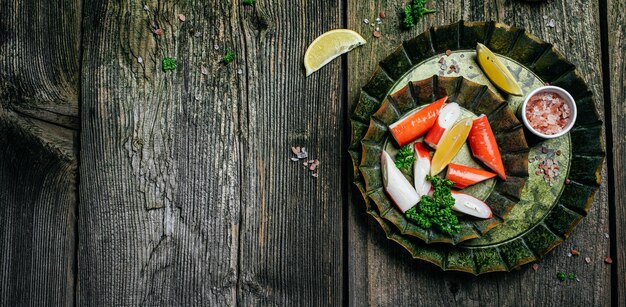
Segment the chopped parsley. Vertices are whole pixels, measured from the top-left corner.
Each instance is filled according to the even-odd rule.
[[[415,160],[413,147],[410,143],[401,148],[396,156],[395,164],[402,172],[407,173],[411,173],[411,168]]]
[[[557,278],[561,281],[565,281],[566,279],[566,274],[563,272],[558,272],[557,274]]]
[[[254,5],[256,1],[257,0],[243,0],[243,4],[246,5]]]
[[[428,9],[426,8],[426,4],[429,0],[411,0],[404,9],[404,19],[402,25],[407,29],[412,28],[421,18],[424,15],[436,12],[436,10]]]
[[[459,233],[460,229],[458,218],[452,211],[455,201],[451,193],[451,188],[454,183],[450,180],[434,176],[427,175],[427,180],[431,181],[434,188],[433,196],[423,195],[419,204],[408,210],[405,214],[408,219],[414,222],[419,226],[426,229],[433,227],[449,235],[454,235]]]
[[[162,67],[163,71],[167,72],[168,71],[175,70],[177,67],[177,63],[176,59],[168,57],[166,57],[162,59]]]
[[[236,55],[235,52],[228,50],[227,50],[223,58],[223,62],[227,64],[230,63],[235,60]]]

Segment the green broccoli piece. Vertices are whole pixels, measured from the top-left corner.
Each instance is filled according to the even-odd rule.
[[[166,57],[162,59],[162,67],[163,71],[167,72],[168,71],[175,70],[177,67],[177,63],[176,59],[168,57]]]
[[[227,50],[223,58],[223,62],[227,64],[230,63],[235,60],[236,56],[235,52],[228,50]]]

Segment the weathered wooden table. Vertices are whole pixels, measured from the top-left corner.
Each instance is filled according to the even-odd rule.
[[[626,127],[625,4],[623,0],[551,0],[540,5],[514,0],[456,0],[432,1],[439,13],[428,15],[411,31],[400,31],[399,20],[403,0],[289,1],[261,0],[249,7],[239,1],[159,1],[1,0],[0,5],[0,305],[151,305],[347,305],[590,306],[626,305]],[[462,20],[495,20],[523,28],[558,47],[581,70],[598,103],[598,112],[604,117],[607,154],[603,183],[591,211],[569,239],[539,263],[537,271],[527,266],[511,273],[478,276],[443,272],[429,264],[411,259],[408,253],[389,239],[354,199],[349,159],[346,152],[351,106],[376,63],[403,41],[433,26]],[[332,63],[306,79],[301,61],[307,46],[317,35],[334,28],[351,28],[365,35],[368,44]],[[321,161],[319,179],[289,159],[292,145],[306,146],[311,156]],[[362,19],[374,20],[380,11],[387,12],[377,40]],[[179,66],[173,73],[161,71],[161,58],[176,57]],[[576,273],[580,282],[559,282],[556,272]],[[235,63],[221,63],[226,49],[237,52]],[[581,251],[581,257],[566,257],[573,247]],[[609,255],[614,263],[604,264]],[[153,32],[162,27],[162,36]]]

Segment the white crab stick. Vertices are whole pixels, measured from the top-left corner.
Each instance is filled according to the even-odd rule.
[[[411,184],[396,166],[393,160],[386,151],[383,150],[381,156],[381,163],[384,188],[396,205],[403,213],[405,212],[414,206],[419,202],[420,198]]]
[[[487,219],[492,217],[492,212],[488,205],[476,198],[472,196],[458,192],[452,190],[452,195],[455,200],[455,203],[452,209],[459,212],[476,217],[480,218]]]
[[[416,142],[414,145],[414,155],[415,159],[414,166],[414,183],[415,189],[420,198],[423,196],[428,194],[431,188],[431,182],[426,179],[426,176],[430,173],[431,163],[430,153],[426,147],[420,142]]]
[[[457,103],[449,103],[442,108],[439,115],[437,120],[434,125],[428,133],[424,139],[424,142],[434,149],[437,149],[438,143],[443,137],[446,133],[459,118],[461,114],[461,109]]]

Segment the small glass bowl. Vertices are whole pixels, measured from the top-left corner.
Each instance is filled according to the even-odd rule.
[[[522,120],[527,129],[534,134],[542,138],[546,139],[550,139],[557,138],[569,132],[573,127],[577,117],[577,108],[574,100],[570,94],[565,90],[559,87],[553,86],[544,86],[536,89],[527,95],[520,109]],[[571,115],[568,123],[563,130],[558,133],[550,135],[544,134],[538,131],[530,125],[526,116],[526,108],[529,101],[533,96],[542,93],[555,93],[562,97],[569,106],[571,110]]]

